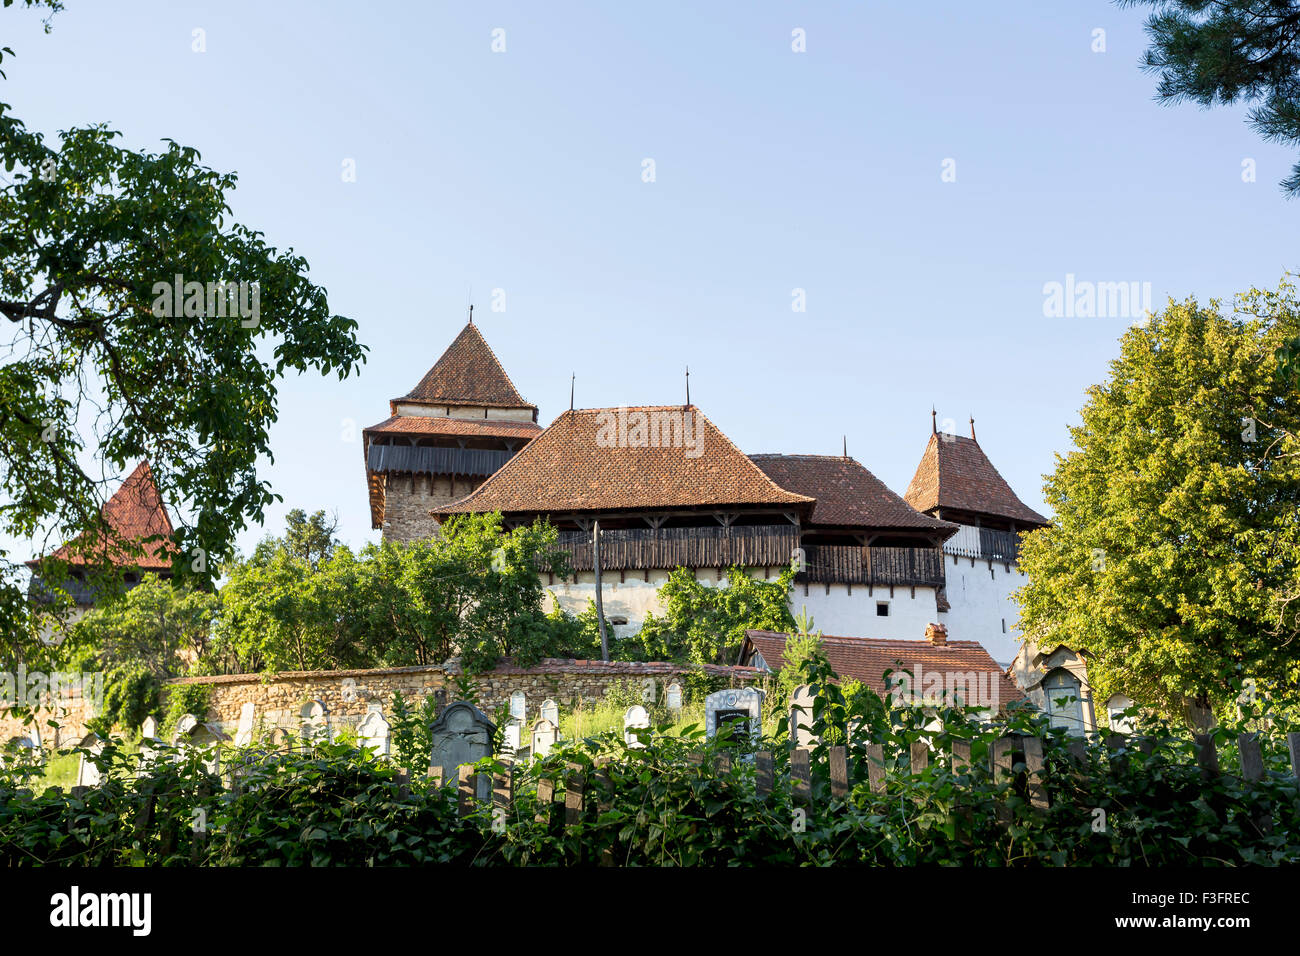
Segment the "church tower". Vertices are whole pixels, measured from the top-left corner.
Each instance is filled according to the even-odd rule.
[[[1013,632],[1018,609],[1010,596],[1027,582],[1026,576],[1018,569],[1019,533],[1049,525],[1048,520],[1023,503],[993,465],[977,441],[972,418],[970,438],[937,431],[932,412],[932,434],[904,498],[916,510],[959,526],[959,530],[942,544],[946,565],[944,601],[949,607],[940,617],[951,633],[979,641],[1000,663],[1009,663],[1016,653],[1020,638]]]
[[[390,400],[390,418],[363,431],[363,445],[373,529],[382,529],[384,539],[404,542],[436,535],[438,524],[430,511],[471,493],[542,430],[537,423],[538,408],[523,399],[471,319],[422,380],[404,396]]]

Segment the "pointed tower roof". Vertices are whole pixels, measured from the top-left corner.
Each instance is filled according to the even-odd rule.
[[[975,439],[944,433],[932,432],[920,463],[904,496],[904,500],[919,512],[931,512],[937,509],[970,512],[1030,524],[1045,526],[1051,522],[1022,502],[992,464]]]
[[[472,405],[502,408],[522,408],[536,411],[536,407],[523,399],[472,320],[463,329],[434,365],[411,391],[394,402],[430,405]]]
[[[810,511],[814,499],[779,487],[694,406],[646,406],[638,407],[568,410],[474,492],[433,511],[437,515],[499,511],[506,513],[546,513],[730,506],[777,506]],[[658,436],[656,424],[675,420],[674,415],[684,419],[686,439],[699,442],[688,448],[668,440],[620,441],[618,429]]]
[[[170,570],[172,563],[169,553],[174,528],[147,462],[141,461],[101,510],[102,519],[111,532],[98,543],[80,543],[66,544],[54,552],[52,557],[76,565],[83,565],[103,554],[114,565],[154,571]],[[160,539],[143,543],[144,554],[129,554],[120,546],[122,542],[138,542],[156,535]],[[39,563],[31,560],[29,566]]]

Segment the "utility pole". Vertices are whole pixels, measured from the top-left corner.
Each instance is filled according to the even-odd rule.
[[[601,648],[601,661],[609,661],[608,643],[603,612],[602,587],[600,552],[600,529],[599,520],[597,517],[593,522],[593,561],[595,581],[595,600]]]

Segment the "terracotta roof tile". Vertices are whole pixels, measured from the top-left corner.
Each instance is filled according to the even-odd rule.
[[[1049,524],[1048,520],[1022,502],[994,467],[975,439],[947,434],[932,433],[920,463],[904,497],[907,503],[919,511],[927,512],[937,509],[953,509],[1045,526]]]
[[[920,513],[888,488],[857,460],[838,456],[791,455],[764,454],[749,456],[771,479],[787,490],[817,499],[811,519],[813,526],[912,529],[943,532],[946,538],[957,531],[958,526]]]
[[[110,562],[121,567],[136,567],[142,570],[170,570],[172,562],[168,553],[174,529],[158,490],[147,462],[141,462],[100,510],[103,520],[121,542],[138,542],[147,537],[159,535],[166,539],[145,543],[143,555],[128,555],[123,548],[106,537],[98,543],[63,545],[51,555],[72,565],[83,565],[88,562],[87,551],[94,560],[96,553],[106,549]]]
[[[500,407],[536,409],[523,399],[475,325],[471,321],[460,333],[435,364],[409,393],[397,401],[426,404],[477,405]]]
[[[919,692],[925,690],[925,673],[967,673],[990,674],[989,680],[997,689],[999,706],[1025,699],[1025,695],[977,641],[950,641],[939,647],[925,640],[910,641],[875,638],[821,636],[821,645],[834,672],[841,677],[851,677],[871,687],[882,696],[888,692],[884,677],[885,671],[907,669],[915,676],[918,664],[921,669]],[[784,650],[788,634],[749,629],[746,633],[746,650],[755,648],[772,670],[779,670],[785,665]]]
[[[542,427],[534,422],[475,419],[406,415],[393,416],[378,424],[365,429],[363,433],[367,437],[373,434],[424,436],[446,436],[454,438],[467,438],[478,437],[512,439],[530,439],[541,433]]]
[[[693,405],[568,410],[473,493],[434,511],[438,514],[472,512],[543,513],[673,507],[761,505],[810,508],[813,499],[780,488]],[[679,424],[676,433],[658,427],[675,421]],[[619,421],[626,422],[626,437],[619,436]]]

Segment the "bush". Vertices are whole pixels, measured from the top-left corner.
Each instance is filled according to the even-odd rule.
[[[846,795],[831,793],[826,744],[812,748],[811,804],[796,803],[780,726],[771,751],[776,786],[760,795],[753,761],[737,756],[720,765],[721,747],[701,735],[656,728],[642,749],[628,749],[617,731],[560,746],[549,757],[513,768],[513,801],[501,817],[489,804],[461,819],[453,783],[437,789],[426,780],[427,744],[403,745],[395,732],[398,760],[379,759],[345,743],[324,744],[308,754],[236,752],[225,762],[239,771],[234,781],[207,773],[198,753],[183,751],[138,777],[136,759],[111,740],[99,759],[105,783],[74,799],[55,787],[34,796],[21,767],[0,770],[0,866],[45,864],[94,865],[550,865],[609,863],[637,865],[1228,865],[1300,863],[1297,781],[1289,775],[1283,736],[1264,739],[1265,779],[1245,783],[1234,747],[1221,750],[1222,775],[1206,779],[1195,762],[1192,738],[1160,723],[1147,727],[1149,747],[1128,747],[1116,754],[1092,742],[1076,762],[1063,735],[1031,711],[1015,712],[994,724],[979,723],[973,712],[954,708],[888,708],[873,694],[846,696],[814,665],[814,732],[824,741],[854,722]],[[1011,733],[1045,738],[1047,806],[1036,806],[1020,756],[1005,777],[989,770],[993,743]],[[566,826],[558,809],[538,820],[536,793],[544,777],[563,789],[575,770],[586,777],[583,820]],[[885,787],[871,785],[866,747],[879,744],[885,756]],[[909,748],[922,740],[931,748],[928,766],[912,773]],[[490,757],[476,765],[480,773],[505,774],[511,769]],[[949,758],[959,744],[970,747],[971,764],[957,767]],[[206,837],[191,832],[196,808],[207,814]],[[1217,732],[1225,745],[1240,728]]]

